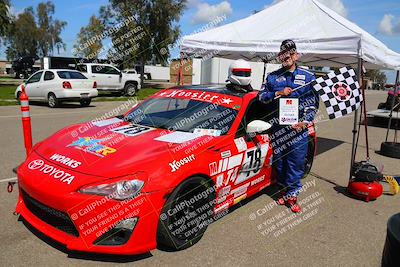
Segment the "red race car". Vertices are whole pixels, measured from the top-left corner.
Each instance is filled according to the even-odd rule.
[[[223,85],[173,87],[159,92],[134,107],[124,115],[102,120],[95,120],[65,128],[43,141],[35,145],[27,159],[18,169],[19,195],[16,211],[26,221],[45,235],[65,245],[69,250],[116,254],[139,254],[155,249],[157,245],[176,250],[187,248],[199,240],[210,223],[227,213],[228,208],[253,195],[274,182],[271,164],[273,154],[268,133],[270,126],[265,120],[268,111],[266,106],[257,100],[257,92],[240,92],[229,90]],[[309,130],[310,146],[306,169],[310,169],[314,155],[315,132],[312,126]]]

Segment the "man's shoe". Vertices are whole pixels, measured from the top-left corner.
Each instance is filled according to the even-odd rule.
[[[300,206],[297,203],[297,197],[291,197],[293,198],[288,198],[288,203],[290,206],[291,211],[295,213],[299,213],[301,210]]]
[[[282,197],[278,198],[277,203],[279,205],[285,205],[286,201],[285,202],[286,197],[285,199],[285,193],[286,192],[282,191],[280,192],[281,196]]]

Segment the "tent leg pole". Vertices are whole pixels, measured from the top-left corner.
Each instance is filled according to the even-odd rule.
[[[265,79],[266,70],[266,66],[267,62],[265,61],[263,61],[264,64],[263,69],[262,84],[264,83],[266,78]]]
[[[352,170],[355,160],[356,139],[357,134],[358,116],[358,108],[354,113],[354,120],[352,133],[353,133],[352,145],[351,160],[350,168],[349,179],[350,180],[352,176]],[[359,82],[361,83],[362,71],[362,59],[360,58],[358,58],[358,71],[357,76]]]
[[[179,70],[178,75],[178,85],[182,85],[184,84],[183,77],[183,63],[184,55],[181,51],[180,56]]]
[[[391,104],[391,110],[390,112],[388,126],[386,134],[385,142],[389,141],[388,140],[389,130],[390,132],[392,118],[394,105],[395,101],[395,97],[394,97]],[[399,75],[400,71],[398,69],[396,76],[396,78],[394,88],[393,90],[394,96],[396,96],[398,83],[399,83]]]

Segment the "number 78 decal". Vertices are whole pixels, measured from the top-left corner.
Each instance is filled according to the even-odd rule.
[[[245,155],[245,157],[238,177],[235,182],[235,185],[247,180],[253,177],[259,173],[265,161],[269,145],[267,144],[263,144],[263,145],[246,150]]]

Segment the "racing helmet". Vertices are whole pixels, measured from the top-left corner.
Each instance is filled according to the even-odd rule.
[[[248,86],[251,82],[251,67],[249,63],[242,59],[240,59],[235,61],[231,64],[229,68],[228,79],[231,83],[241,86]]]

